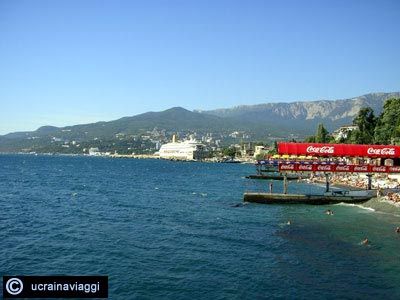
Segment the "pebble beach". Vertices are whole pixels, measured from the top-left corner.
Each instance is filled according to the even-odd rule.
[[[399,177],[389,177],[386,175],[376,175],[372,177],[372,189],[376,191],[376,197],[372,199],[395,206],[400,209],[400,188]],[[368,178],[364,175],[353,174],[349,175],[333,175],[330,182],[331,186],[338,187],[348,188],[358,190],[362,189],[366,189],[368,185]],[[317,182],[325,182],[325,177],[315,177],[310,181]]]

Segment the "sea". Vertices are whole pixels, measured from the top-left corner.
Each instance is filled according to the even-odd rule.
[[[394,208],[382,212],[378,209],[359,205],[277,205],[245,204],[242,199],[245,191],[269,191],[269,183],[273,183],[274,192],[282,191],[282,181],[250,180],[245,177],[256,172],[255,167],[249,164],[186,162],[176,162],[161,160],[119,159],[101,157],[0,154],[0,274],[5,275],[99,275],[108,276],[109,299],[147,299],[151,300],[208,299],[386,299],[400,299],[400,234],[394,231],[400,224],[400,212]],[[288,191],[301,193],[322,192],[326,186],[294,181],[289,181]],[[328,209],[334,211],[333,215],[325,214]],[[371,243],[362,244],[366,237]]]

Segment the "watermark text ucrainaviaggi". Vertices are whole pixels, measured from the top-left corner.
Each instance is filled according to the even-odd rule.
[[[108,298],[108,276],[3,276],[3,292],[4,298],[87,298]]]

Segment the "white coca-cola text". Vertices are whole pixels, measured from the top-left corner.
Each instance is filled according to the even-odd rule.
[[[386,167],[384,166],[373,166],[372,171],[375,172],[384,172],[386,171]]]
[[[320,147],[308,146],[306,150],[308,154],[309,153],[318,153],[325,154],[323,153],[329,154],[333,154],[334,152],[334,147],[332,146],[326,146]]]
[[[367,153],[371,155],[395,155],[395,148],[376,148],[370,147],[369,149],[368,147]]]
[[[331,166],[332,165],[319,165],[317,168],[317,170],[322,171],[330,171],[332,169]]]
[[[283,170],[294,170],[295,165],[293,164],[282,164],[281,166],[280,164],[280,169]]]
[[[367,172],[368,170],[368,166],[355,166],[354,169],[354,171],[359,172]]]
[[[313,170],[313,165],[299,165],[299,170],[309,170],[309,171]]]
[[[343,166],[338,165],[337,167],[336,165],[336,171],[350,171],[350,167],[349,165]]]

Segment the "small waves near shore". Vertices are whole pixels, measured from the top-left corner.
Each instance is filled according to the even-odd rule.
[[[381,198],[380,199],[376,198],[374,198],[362,204],[363,207],[368,208],[374,209],[375,211],[387,213],[400,217],[400,208],[398,205],[394,205],[392,201],[385,200]]]

